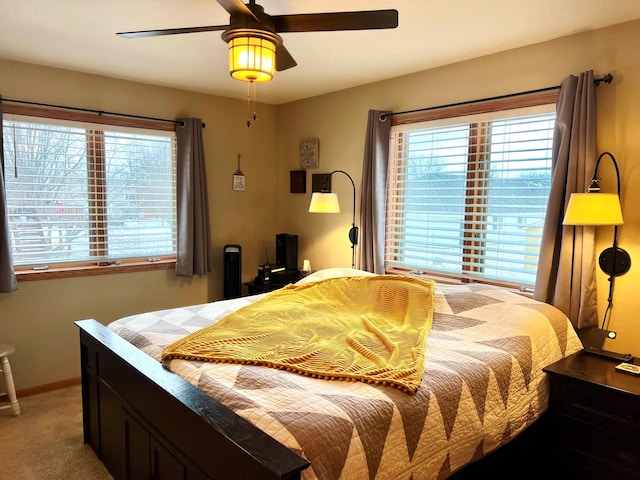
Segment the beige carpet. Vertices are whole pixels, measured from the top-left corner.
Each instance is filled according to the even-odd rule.
[[[21,413],[20,417],[13,417],[10,409],[0,410],[0,478],[26,480],[77,480],[111,480],[112,478],[89,446],[83,443],[82,430],[81,389],[79,385],[19,399]]]

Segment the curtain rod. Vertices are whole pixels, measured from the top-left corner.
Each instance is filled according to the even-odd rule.
[[[455,107],[464,105],[468,105],[495,100],[500,100],[512,97],[532,94],[536,94],[555,90],[560,88],[560,85],[516,93],[468,101],[449,104],[423,108],[412,110],[382,114],[379,117],[380,121],[385,121],[387,117],[403,114],[414,113],[445,108]],[[597,87],[602,82],[609,84],[613,81],[613,76],[610,72],[603,76],[603,77],[594,79],[594,83]]]
[[[178,120],[174,120],[159,118],[129,114],[114,112],[91,109],[87,109],[78,107],[73,107],[51,104],[27,101],[2,98],[1,102],[7,102],[38,106],[85,112],[98,114],[99,115],[105,115],[118,116],[139,119],[173,123],[177,125],[184,126],[184,122]],[[202,124],[202,129],[206,126],[204,122]]]

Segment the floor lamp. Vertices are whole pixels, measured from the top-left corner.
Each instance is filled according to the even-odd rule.
[[[337,194],[329,192],[328,184],[329,180],[334,173],[341,173],[347,176],[351,183],[353,188],[353,207],[352,226],[348,233],[351,244],[352,254],[352,268],[355,268],[355,247],[358,242],[358,234],[359,230],[355,223],[356,199],[356,191],[355,184],[351,176],[346,172],[342,170],[334,170],[325,177],[322,187],[321,192],[313,192],[309,208],[309,212],[314,213],[340,213],[340,208]]]

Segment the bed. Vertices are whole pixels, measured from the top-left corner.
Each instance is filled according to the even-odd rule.
[[[567,318],[555,308],[501,288],[477,284],[457,286],[435,285],[433,323],[426,342],[424,371],[415,394],[388,386],[363,382],[326,380],[259,365],[204,362],[177,358],[161,363],[161,355],[167,345],[219,321],[227,315],[264,298],[266,294],[129,316],[104,326],[93,320],[79,320],[82,364],[84,437],[115,478],[319,479],[416,479],[446,478],[520,436],[546,412],[548,400],[548,382],[541,368],[583,348]],[[299,283],[307,286],[337,277],[355,277],[372,275],[349,269],[329,269],[312,274]]]

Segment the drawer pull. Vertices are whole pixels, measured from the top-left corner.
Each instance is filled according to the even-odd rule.
[[[569,407],[578,411],[586,413],[592,416],[598,417],[605,418],[612,421],[634,421],[634,416],[630,414],[623,415],[619,415],[611,414],[603,410],[594,408],[590,406],[575,402],[570,402]]]

